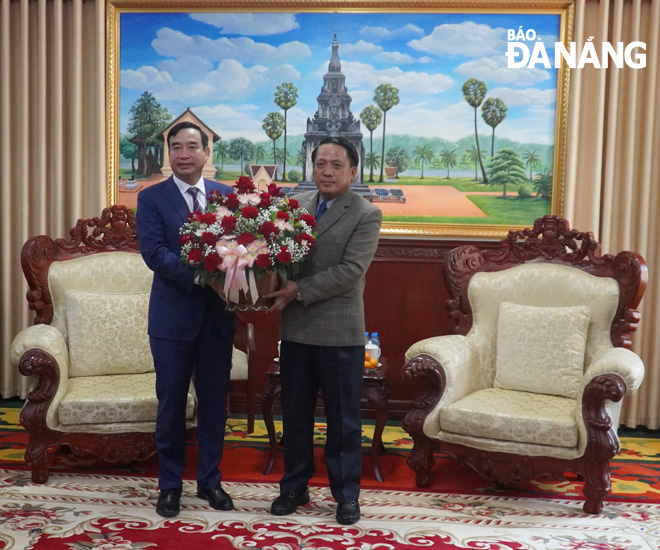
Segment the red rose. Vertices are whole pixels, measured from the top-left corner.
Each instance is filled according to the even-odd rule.
[[[188,263],[191,264],[197,264],[201,262],[202,260],[202,254],[201,250],[197,248],[192,248],[188,253]]]
[[[255,241],[256,237],[250,233],[243,233],[237,237],[237,243],[240,245],[246,245],[251,243]]]
[[[316,243],[315,238],[308,234],[304,233],[301,233],[294,236],[294,241],[299,244],[303,242],[303,241],[307,241],[308,242],[310,246],[312,246]]]
[[[241,211],[242,216],[247,219],[255,219],[259,216],[259,211],[256,207],[252,206],[245,206]]]
[[[216,221],[215,214],[212,213],[214,212],[205,212],[205,213],[199,215],[199,221],[206,224],[207,225],[213,225]]]
[[[201,238],[201,243],[204,244],[208,245],[213,246],[216,244],[216,237],[213,233],[209,232],[203,232]]]
[[[256,188],[250,178],[246,176],[241,176],[239,178],[234,186],[237,190],[238,193],[244,194],[253,192]]]
[[[308,225],[314,227],[312,226],[316,226],[316,224],[315,217],[309,214],[304,214],[299,218],[303,221]]]
[[[279,219],[286,221],[288,221],[290,217],[288,213],[284,211],[278,211],[276,215],[276,218]]]
[[[291,261],[292,257],[290,253],[286,247],[282,246],[276,256],[278,261],[283,264],[287,264]]]
[[[234,193],[230,193],[232,194],[227,195],[225,199],[224,205],[229,209],[232,210],[236,209],[239,205],[239,201],[238,196]]]
[[[259,204],[259,208],[267,208],[271,206],[272,204],[271,197],[268,193],[262,192],[260,195],[261,200]]]
[[[266,239],[270,239],[278,234],[278,229],[273,222],[267,221],[260,226],[259,231]]]
[[[290,198],[289,201],[289,205],[291,209],[296,209],[300,207],[299,203],[296,199]]]
[[[221,225],[225,232],[226,233],[230,233],[235,229],[236,225],[236,218],[230,215],[226,216],[224,216],[221,221]]]
[[[180,236],[178,241],[181,246],[193,242],[193,237],[188,234],[184,234]]]
[[[267,254],[261,254],[256,257],[255,261],[258,267],[263,268],[261,269],[266,269],[271,266],[272,266],[272,261],[269,255]]]
[[[217,190],[212,190],[209,194],[208,199],[209,203],[215,204],[222,203],[223,201],[223,196],[221,192]]]
[[[216,252],[212,252],[204,257],[204,267],[207,271],[211,272],[215,271],[222,261],[220,257]]]
[[[276,196],[278,197],[283,196],[281,192],[281,189],[275,183],[272,183],[268,184],[268,193],[272,196]]]

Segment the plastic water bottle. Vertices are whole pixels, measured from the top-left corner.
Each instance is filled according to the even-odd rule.
[[[379,348],[380,348],[380,341],[378,332],[373,332],[371,335],[370,339],[369,339],[371,343]]]
[[[367,332],[366,330],[365,335],[365,345],[369,345],[371,343],[368,330]]]

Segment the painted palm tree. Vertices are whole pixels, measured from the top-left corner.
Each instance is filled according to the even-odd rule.
[[[534,182],[534,186],[536,193],[537,198],[541,198],[547,201],[551,199],[552,190],[553,178],[552,172],[545,171],[537,175]]]
[[[502,198],[506,199],[507,184],[517,184],[527,181],[524,164],[518,153],[509,148],[503,148],[491,159],[490,168],[490,184],[503,186]]]
[[[479,164],[479,156],[481,155],[482,159],[484,153],[477,150],[476,146],[472,145],[471,148],[465,151],[464,156],[467,162],[474,166],[475,174],[474,181],[478,181],[478,172],[477,172]]]
[[[373,159],[373,131],[381,124],[383,113],[376,105],[369,105],[363,109],[360,115],[361,120],[365,126],[370,132],[370,154]],[[374,182],[373,176],[374,164],[372,163],[370,167],[370,173],[369,182]]]
[[[287,131],[287,111],[297,103],[298,89],[291,83],[283,83],[277,87],[274,100],[277,105],[284,110],[284,157],[282,177],[282,181],[286,181]]]
[[[370,171],[373,176],[374,169],[380,168],[380,156],[376,155],[372,153],[367,153],[365,156],[365,166],[370,168]],[[373,182],[373,177],[369,180]]]
[[[386,124],[386,115],[389,110],[399,103],[398,89],[389,84],[380,84],[375,91],[374,100],[383,113],[383,133],[381,158],[385,158],[385,146]],[[384,163],[381,162],[379,182],[383,182]]]
[[[267,114],[263,121],[262,127],[267,135],[273,142],[273,163],[277,164],[276,145],[276,141],[282,134],[284,129],[285,121],[284,117],[280,113],[272,112]]]
[[[304,166],[306,159],[303,149],[299,149],[295,155],[292,155],[292,159],[294,163],[301,167]]]
[[[447,169],[447,174],[446,179],[449,179],[450,175],[450,169],[455,167],[458,163],[458,159],[455,150],[444,149],[440,154],[440,158],[442,163]]]
[[[424,164],[432,162],[434,157],[434,153],[429,145],[419,146],[419,145],[414,148],[413,153],[415,156],[415,161],[421,164],[421,175],[420,179],[424,179]]]
[[[479,162],[480,164],[484,183],[488,183],[488,179],[482,157],[479,141],[477,122],[477,109],[482,103],[485,97],[487,90],[486,84],[478,79],[472,78],[463,83],[462,92],[466,100],[474,110],[474,122],[475,138]]]
[[[507,108],[503,101],[498,98],[489,98],[482,104],[482,117],[487,124],[492,127],[491,150],[491,157],[495,156],[494,155],[495,128],[506,118]]]
[[[224,159],[228,152],[228,143],[222,140],[218,140],[214,145],[214,152],[216,160],[220,160],[221,166],[221,170],[224,171]]]
[[[254,158],[255,162],[259,164],[265,157],[266,156],[264,146],[262,145],[256,145],[254,149]]]
[[[529,173],[529,180],[532,181],[533,179],[533,169],[537,166],[541,164],[541,157],[537,154],[536,150],[530,151],[523,151],[522,159],[525,161],[525,165],[529,167],[530,172]]]
[[[241,175],[244,173],[244,160],[248,160],[252,158],[254,153],[254,144],[244,138],[235,138],[229,142],[229,154],[234,159],[240,159]]]
[[[402,148],[398,147],[393,147],[388,150],[386,159],[389,164],[390,160],[397,169],[395,179],[399,179],[399,174],[406,171],[408,168],[410,160],[407,149]]]

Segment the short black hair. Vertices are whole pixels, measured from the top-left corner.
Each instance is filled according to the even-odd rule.
[[[197,125],[191,122],[185,121],[176,124],[171,128],[167,135],[167,144],[169,149],[170,139],[183,129],[194,129],[200,132],[203,149],[207,147],[209,143],[208,135]]]
[[[317,147],[313,150],[311,158],[313,164],[314,164],[318,149],[321,145],[330,144],[339,145],[345,149],[349,158],[351,167],[359,165],[359,157],[356,149],[346,138],[340,137],[330,136],[322,139]]]

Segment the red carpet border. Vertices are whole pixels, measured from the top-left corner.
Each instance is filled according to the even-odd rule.
[[[28,471],[0,471],[0,540],[3,550],[125,550],[155,548],[162,550],[232,549],[285,550],[315,549],[320,550],[393,550],[430,548],[441,550],[468,549],[502,550],[648,550],[660,548],[660,504],[612,502],[606,504],[605,513],[598,516],[583,514],[580,502],[560,499],[472,496],[431,492],[413,492],[365,489],[361,495],[363,519],[354,526],[342,527],[334,520],[335,504],[327,487],[311,487],[311,503],[299,508],[297,513],[284,517],[272,517],[267,511],[278,490],[275,483],[225,482],[224,486],[233,497],[236,508],[233,512],[217,512],[195,497],[195,482],[185,481],[181,515],[166,520],[155,513],[157,490],[154,478],[73,474],[53,474],[46,485],[31,484]]]

